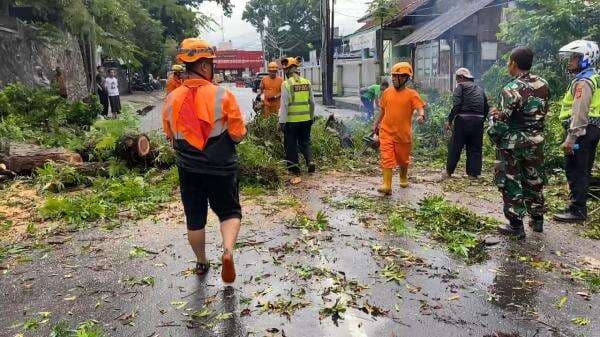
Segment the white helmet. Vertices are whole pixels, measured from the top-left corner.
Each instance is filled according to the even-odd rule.
[[[594,65],[600,58],[600,50],[598,46],[595,42],[591,41],[583,40],[576,40],[564,46],[559,50],[559,54],[563,57],[571,57],[572,54],[579,54],[583,56],[581,59],[580,64],[581,69],[584,70]]]

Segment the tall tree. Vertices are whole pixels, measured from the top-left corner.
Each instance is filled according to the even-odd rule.
[[[558,51],[560,47],[575,39],[585,39],[600,41],[600,1],[564,0],[519,0],[516,8],[508,10],[507,15],[508,20],[501,24],[501,30],[498,36],[501,41],[509,45],[525,45],[531,48],[535,54],[535,60],[534,71],[548,80],[555,98],[559,97],[566,90],[569,80],[565,64],[558,58]],[[506,56],[500,62],[484,75],[484,82],[489,89],[497,90],[509,79],[506,70]]]
[[[32,6],[37,9],[38,15],[42,20],[62,23],[72,33],[83,38],[94,31],[98,42],[106,56],[130,61],[134,66],[143,67],[144,71],[154,72],[165,66],[165,53],[170,50],[174,41],[179,41],[186,37],[194,37],[198,35],[200,29],[209,29],[213,22],[210,18],[197,11],[197,7],[203,0],[19,0],[15,1],[1,0],[12,4]],[[223,6],[226,12],[231,13],[232,4],[230,0],[212,0]]]
[[[263,33],[268,59],[277,58],[280,54],[292,56],[302,56],[306,58],[313,45],[320,45],[320,39],[319,0],[250,0],[246,5],[242,18],[254,26],[259,33]]]

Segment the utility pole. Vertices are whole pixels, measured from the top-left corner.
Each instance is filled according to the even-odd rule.
[[[332,92],[333,68],[333,62],[331,34],[331,18],[329,0],[321,0],[321,16],[322,36],[321,61],[322,96],[324,105],[333,105]]]
[[[264,71],[266,72],[268,68],[268,62],[266,50],[265,45],[266,45],[265,41],[264,30],[264,26],[260,31],[261,43],[261,47],[263,52],[264,66]]]
[[[327,71],[328,81],[328,100],[330,105],[334,105],[333,96],[333,75],[335,67],[334,62],[334,39],[335,35],[334,16],[334,10],[335,0],[331,0],[330,21],[329,47],[327,57],[328,55],[328,67]]]

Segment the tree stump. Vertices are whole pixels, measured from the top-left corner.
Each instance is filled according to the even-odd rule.
[[[83,162],[80,155],[62,148],[45,148],[35,145],[30,144],[12,143],[8,151],[0,152],[0,162],[2,162],[6,165],[6,169],[21,175],[31,173],[37,168],[42,166],[47,162],[51,161],[69,164],[75,164]]]
[[[117,156],[126,161],[130,165],[135,166],[148,164],[149,155],[151,152],[150,139],[144,134],[130,134],[128,135],[123,135],[117,143],[116,152]]]

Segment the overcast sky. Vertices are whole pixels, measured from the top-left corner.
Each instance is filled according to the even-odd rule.
[[[229,18],[224,16],[221,7],[213,2],[206,2],[202,4],[200,8],[203,13],[212,17],[218,24],[213,32],[203,32],[202,37],[216,45],[223,40],[223,35],[226,40],[232,40],[234,48],[245,49],[260,49],[260,39],[254,27],[242,19],[242,14],[248,0],[232,0],[234,7],[232,16]],[[335,25],[340,27],[340,34],[346,35],[351,33],[362,25],[355,21],[364,14],[368,6],[365,0],[336,0],[335,11]],[[224,30],[220,28],[222,19]]]

